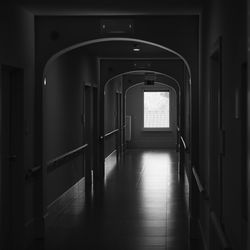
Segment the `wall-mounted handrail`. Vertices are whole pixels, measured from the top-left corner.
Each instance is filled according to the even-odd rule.
[[[118,132],[119,130],[120,129],[116,129],[112,131],[108,133],[107,133],[103,136],[100,137],[100,139],[103,139],[108,137]]]
[[[183,137],[181,135],[180,137],[181,141],[185,150],[188,151],[188,148]]]
[[[118,132],[119,130],[120,129],[116,129],[110,132],[105,134],[104,137],[105,138],[110,136]]]
[[[88,144],[85,144],[81,146],[62,155],[51,160],[46,164],[47,168],[47,171],[50,172],[61,166],[63,164],[67,162],[81,154],[88,146]]]
[[[216,212],[210,211],[210,217],[215,230],[220,242],[223,249],[224,250],[232,250],[232,249],[229,243],[221,225],[215,213]],[[203,196],[205,200],[209,200],[206,190],[202,184],[200,180],[199,176],[194,167],[192,167],[192,171],[195,178],[196,183],[198,187],[199,191]],[[208,203],[211,210],[211,205],[212,204]]]
[[[184,149],[186,153],[189,153],[189,149],[187,145],[187,143],[186,143],[184,138],[181,134],[180,128],[177,126],[176,129],[178,143],[178,147],[181,147],[181,143],[182,144]]]
[[[210,216],[211,220],[216,232],[219,239],[222,247],[223,249],[224,250],[232,250],[232,249],[227,239],[225,234],[219,221],[216,215],[212,210],[210,213]]]
[[[40,165],[32,168],[29,168],[26,173],[25,178],[26,180],[30,179],[30,178],[35,176],[42,168]]]
[[[199,191],[203,196],[207,201],[209,199],[206,191],[200,180],[198,173],[197,173],[195,168],[193,166],[192,171],[195,178],[196,183]]]

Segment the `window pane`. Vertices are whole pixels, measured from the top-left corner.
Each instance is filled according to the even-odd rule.
[[[152,92],[146,91],[144,93],[144,128],[169,128],[169,121],[170,123],[169,114],[169,92],[167,91],[161,91],[163,92],[156,91]]]

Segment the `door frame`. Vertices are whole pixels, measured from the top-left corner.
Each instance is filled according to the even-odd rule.
[[[216,123],[213,127],[217,130],[212,134],[210,134],[210,138],[218,140],[213,144],[210,140],[209,151],[209,157],[212,158],[211,150],[214,148],[214,145],[218,145],[214,156],[217,158],[213,161],[217,164],[215,165],[210,163],[209,170],[209,181],[210,205],[210,210],[212,210],[218,218],[221,225],[223,225],[223,159],[225,152],[225,132],[223,126],[223,113],[222,104],[223,106],[222,97],[223,90],[222,73],[222,38],[220,35],[215,42],[211,50],[209,58],[210,68],[210,74],[212,78],[210,79],[210,89],[214,86],[214,93],[217,93],[216,104],[216,108],[215,106],[217,116]],[[218,242],[215,239],[214,228],[210,225],[210,233],[209,246],[212,247],[217,246]],[[215,173],[217,169],[218,190],[213,192],[211,190],[214,186],[214,181],[213,176],[210,175],[211,169],[212,167]],[[210,100],[209,104],[211,109],[211,100],[215,98],[212,94],[213,92],[211,92],[210,96]],[[210,115],[210,125],[213,120],[213,116]],[[216,74],[217,75],[213,76],[213,71],[216,70]],[[208,129],[211,133],[211,124]],[[214,193],[216,193],[216,197],[211,196]],[[214,78],[216,81],[215,83],[211,83],[214,82]]]

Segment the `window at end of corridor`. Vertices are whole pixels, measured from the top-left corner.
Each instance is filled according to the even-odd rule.
[[[145,89],[144,94],[144,127],[143,125],[144,130],[169,130],[170,128],[170,96],[169,91],[146,91]]]

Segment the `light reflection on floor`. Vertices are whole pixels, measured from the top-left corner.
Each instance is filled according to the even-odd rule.
[[[84,189],[83,185],[79,185],[72,190],[72,196],[68,195],[67,199],[61,202],[58,209],[63,212],[57,215],[55,210],[53,223],[47,225],[47,236],[44,249],[58,249],[62,250],[71,249],[102,250],[100,249],[123,250],[184,250],[188,249],[188,237],[187,218],[185,198],[188,195],[185,182],[180,181],[186,178],[179,178],[178,171],[178,155],[172,150],[128,150],[117,165],[116,160],[116,154],[112,155],[106,162],[105,167],[105,182],[102,191],[94,193],[93,199],[90,203],[86,203],[84,196]]]

